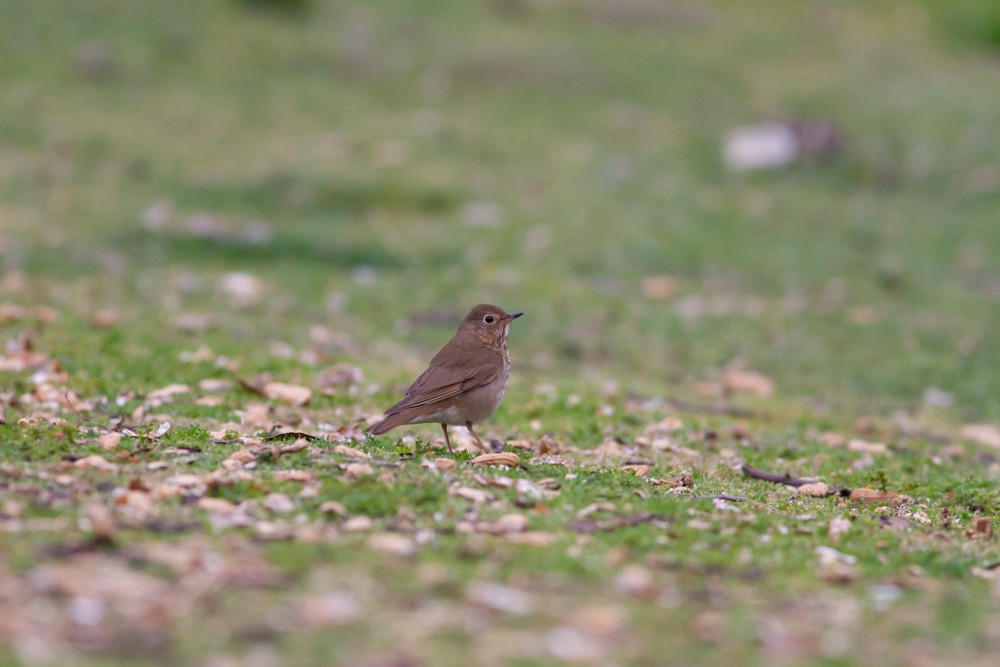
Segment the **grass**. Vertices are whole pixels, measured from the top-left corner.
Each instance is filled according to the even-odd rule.
[[[988,664],[996,651],[996,542],[978,521],[997,527],[997,450],[959,436],[963,424],[1000,422],[1000,248],[996,62],[999,13],[988,1],[839,4],[781,2],[512,2],[298,3],[288,12],[265,2],[39,2],[0,7],[0,332],[10,361],[27,342],[41,356],[26,368],[0,364],[0,523],[0,605],[11,620],[0,626],[0,662],[67,664],[456,664],[854,664],[877,654],[891,664]],[[526,312],[511,335],[514,372],[507,400],[485,431],[521,457],[519,470],[479,469],[460,451],[455,471],[431,470],[437,429],[416,427],[354,442],[371,460],[335,453],[331,442],[280,455],[261,448],[250,467],[226,463],[274,423],[336,440],[394,401],[471,305],[483,300]],[[827,118],[845,138],[839,155],[778,170],[732,173],[720,157],[725,134],[736,126],[786,118]],[[902,507],[801,496],[740,474],[738,464],[912,496]],[[266,399],[245,386],[267,378],[314,388],[305,407]],[[719,393],[740,363],[774,381],[774,396]],[[240,521],[200,503],[201,490],[168,494],[173,476],[207,479],[203,496],[231,501]],[[648,429],[668,416],[680,420],[667,449],[650,447]],[[237,272],[258,278],[248,302],[227,291],[223,277]],[[134,434],[107,451],[95,439],[123,416]],[[322,373],[336,364],[356,366],[364,378],[325,385]],[[888,446],[869,454],[831,441],[824,431]],[[687,471],[694,481],[688,494],[652,484]],[[192,391],[152,404],[149,392],[178,382]],[[646,294],[643,281],[665,277],[674,290],[661,299]],[[147,512],[122,503],[130,487],[156,501]],[[855,563],[820,563],[823,545],[857,558]],[[118,466],[105,472],[73,465],[94,454]],[[567,466],[536,459],[551,438]],[[95,504],[111,513],[113,534],[102,539]],[[378,542],[381,534],[409,539],[401,554]],[[94,624],[81,623],[93,598],[104,612]],[[477,504],[455,493],[460,487],[491,494]],[[526,525],[509,531],[496,522],[513,513]],[[275,511],[273,493],[289,496],[292,512]],[[651,466],[644,477],[622,467],[632,460]],[[310,482],[290,481],[287,470],[311,472]],[[233,382],[219,391],[203,388],[203,379]],[[840,517],[851,522],[846,535],[830,534]],[[737,504],[693,497],[744,496]],[[320,508],[340,502],[347,517]]]

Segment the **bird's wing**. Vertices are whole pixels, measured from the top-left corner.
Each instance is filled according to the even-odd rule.
[[[403,399],[387,410],[385,414],[391,414],[405,409],[432,404],[454,397],[490,383],[499,375],[502,365],[497,363],[497,350],[479,348],[457,349],[452,347],[446,357],[440,353],[433,359],[429,367],[408,389]]]

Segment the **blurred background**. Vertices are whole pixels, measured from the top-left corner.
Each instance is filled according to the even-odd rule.
[[[845,2],[760,0],[397,0],[392,2],[204,0],[2,0],[0,8],[0,296],[6,328],[38,319],[41,335],[79,376],[112,394],[124,378],[103,371],[106,354],[124,354],[132,379],[155,381],[179,344],[247,358],[254,370],[272,368],[278,350],[319,349],[326,361],[350,361],[378,382],[405,382],[448,337],[467,307],[483,301],[526,312],[511,335],[517,384],[529,391],[539,385],[713,400],[726,395],[726,369],[754,370],[766,381],[756,394],[785,396],[821,412],[955,411],[961,419],[1000,419],[1000,4],[994,0]]]

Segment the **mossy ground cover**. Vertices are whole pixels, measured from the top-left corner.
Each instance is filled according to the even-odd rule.
[[[1000,292],[998,26],[996,3],[577,2],[327,3],[318,0],[275,7],[266,2],[0,3],[0,410],[0,657],[11,664],[359,665],[560,664],[992,664],[1000,649],[997,526],[1000,432]],[[528,313],[512,327],[512,384],[501,410],[480,431],[519,464],[483,467],[458,428],[456,455],[444,453],[437,426],[409,427],[372,440],[362,432],[421,369],[470,305],[484,301]],[[738,125],[817,118],[837,128],[840,150],[779,169],[734,173],[720,156],[727,134]],[[825,482],[832,494],[816,496],[745,475],[741,466]],[[850,498],[836,489],[886,492],[876,503]]]

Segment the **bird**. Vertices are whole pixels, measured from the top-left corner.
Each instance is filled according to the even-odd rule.
[[[448,430],[449,425],[464,425],[484,451],[485,447],[472,426],[488,418],[497,410],[507,390],[510,372],[510,359],[507,342],[511,322],[525,314],[521,312],[506,313],[501,307],[489,304],[480,304],[473,307],[464,318],[452,339],[434,356],[426,370],[410,385],[402,399],[385,411],[385,417],[367,430],[372,435],[381,435],[398,426],[409,424],[440,423],[449,452],[453,453]]]

